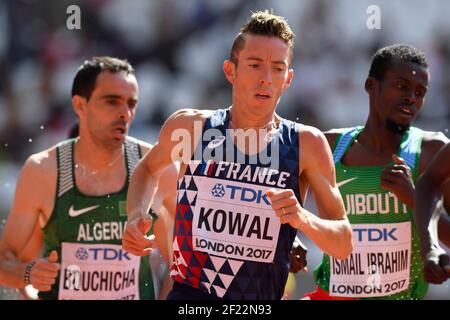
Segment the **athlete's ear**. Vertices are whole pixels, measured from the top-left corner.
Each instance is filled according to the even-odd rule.
[[[223,64],[223,69],[225,76],[230,83],[234,85],[234,81],[236,73],[236,64],[229,60],[225,60]]]
[[[365,88],[366,92],[370,93],[375,87],[376,85],[376,79],[372,77],[368,77],[365,82]]]
[[[288,69],[288,74],[287,79],[283,87],[283,92],[285,92],[290,86],[292,82],[294,75],[294,70],[292,69]]]
[[[79,116],[84,110],[87,102],[85,98],[79,95],[74,95],[72,98],[72,103],[75,113]]]

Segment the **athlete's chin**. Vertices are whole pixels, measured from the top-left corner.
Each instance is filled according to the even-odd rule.
[[[268,109],[272,110],[276,108],[276,103],[271,99],[264,100],[256,99],[255,99],[254,103],[255,107],[260,108]]]
[[[111,150],[112,150],[116,149],[120,147],[124,144],[126,138],[125,134],[123,137],[113,137],[110,139],[108,139],[107,145],[108,145]]]

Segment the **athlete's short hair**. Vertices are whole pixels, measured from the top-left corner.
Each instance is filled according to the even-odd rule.
[[[135,70],[128,61],[108,56],[103,56],[99,57],[93,57],[89,60],[85,60],[83,64],[78,69],[73,81],[71,96],[79,95],[89,100],[94,89],[97,76],[103,71],[108,71],[114,73],[122,72],[127,75],[135,75]]]
[[[294,44],[294,39],[295,35],[284,17],[275,15],[267,10],[263,11],[258,11],[252,14],[250,20],[243,25],[240,30],[233,43],[230,56],[230,61],[237,65],[238,63],[238,55],[244,46],[245,44],[245,35],[249,34],[256,35],[261,35],[273,37],[276,37],[284,41],[288,46],[290,50],[290,58],[292,59]]]
[[[398,60],[415,63],[428,69],[429,65],[427,59],[424,53],[410,45],[404,44],[395,44],[379,49],[373,56],[369,72],[369,76],[375,78],[379,80],[383,80],[385,72],[390,68],[393,60]]]

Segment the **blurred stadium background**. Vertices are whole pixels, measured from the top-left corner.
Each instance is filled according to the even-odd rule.
[[[448,136],[450,116],[450,3],[446,0],[370,0],[327,0],[185,0],[92,0],[88,1],[58,0],[0,0],[0,233],[12,203],[16,181],[23,163],[30,154],[46,148],[65,138],[69,129],[76,120],[70,101],[70,90],[74,74],[84,59],[94,55],[109,55],[126,58],[135,66],[140,87],[140,99],[138,113],[130,134],[154,144],[161,124],[174,111],[185,106],[204,109],[230,106],[231,90],[222,73],[222,61],[228,57],[234,35],[252,11],[272,8],[276,14],[285,16],[297,35],[294,62],[295,77],[293,85],[283,98],[278,111],[282,116],[326,130],[331,128],[364,124],[368,111],[368,101],[363,85],[368,73],[371,56],[379,47],[398,42],[412,44],[426,53],[431,65],[431,84],[425,105],[415,123],[423,129],[443,132]],[[320,262],[320,251],[305,238],[309,249],[308,260],[309,272],[295,276],[289,283],[289,299],[296,299],[314,288],[311,270]],[[77,4],[81,9],[81,30],[67,30],[67,6]],[[366,11],[369,5],[378,5],[381,10],[381,30],[369,30],[365,24],[369,15]],[[442,286],[431,286],[427,299],[450,299],[449,280]],[[14,291],[0,287],[0,299],[17,299]],[[313,207],[310,199],[307,206]]]

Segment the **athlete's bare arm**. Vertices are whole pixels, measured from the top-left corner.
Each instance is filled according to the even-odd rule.
[[[448,204],[450,173],[450,144],[447,144],[436,156],[429,164],[423,175],[419,179],[416,190],[416,209],[415,216],[421,243],[421,252],[424,264],[424,275],[427,282],[439,284],[448,279],[450,272],[450,258],[440,246],[436,234],[436,224],[437,220],[441,221],[440,228],[441,233],[444,234],[450,230],[441,231],[445,228],[449,228],[447,219],[439,219],[439,214],[436,210],[437,203],[444,193],[444,203]]]
[[[26,285],[24,279],[26,265],[30,258],[35,257],[40,253],[34,251],[40,250],[41,236],[36,230],[40,219],[46,223],[53,205],[56,186],[56,160],[54,150],[49,150],[31,156],[24,165],[17,184],[13,206],[8,217],[0,244],[0,284],[16,288],[22,288]],[[58,258],[56,252],[52,252],[49,258],[37,259],[30,273],[30,282],[37,290],[48,291],[54,282],[60,267],[57,262]]]
[[[175,216],[177,184],[179,169],[178,163],[171,163],[164,171],[161,175],[156,193],[153,200],[152,209],[157,213],[158,217],[153,228],[156,244],[166,263],[171,263],[171,251],[173,227],[173,221]],[[142,154],[144,155],[151,150],[152,145],[141,142],[141,146]]]
[[[450,216],[447,212],[442,212],[439,219],[438,228],[438,237],[441,242],[448,248],[450,248]]]
[[[285,190],[275,193],[271,196],[272,206],[283,223],[287,223],[301,231],[317,244],[321,250],[330,255],[344,260],[352,251],[352,234],[351,227],[346,216],[343,202],[336,184],[334,167],[331,152],[324,135],[317,129],[307,126],[302,126],[300,133],[300,175],[299,180],[301,185],[300,190],[306,190],[305,184],[309,185],[313,191],[320,218],[300,206],[292,190]],[[302,199],[306,195],[302,194]]]
[[[439,132],[425,132],[423,144],[423,148],[421,157],[420,162],[419,171],[419,175],[422,175],[427,169],[434,158],[446,144],[450,143],[450,140],[443,134]],[[450,229],[450,223],[448,218],[446,219],[438,219],[439,240],[443,241],[446,245],[450,247],[449,239]],[[444,181],[440,189],[442,193],[443,199],[443,205],[446,211],[446,212],[450,214],[450,180],[448,181]]]
[[[197,142],[194,133],[194,125],[197,120],[201,126],[206,118],[205,112],[189,109],[184,109],[175,113],[166,121],[161,130],[159,140],[154,146],[138,164],[132,176],[128,192],[127,201],[128,223],[123,238],[123,248],[131,253],[140,256],[149,254],[152,250],[151,248],[154,244],[154,238],[145,236],[151,225],[151,222],[147,214],[149,208],[153,201],[160,177],[167,167],[177,161],[181,161],[181,171],[183,171],[183,162],[187,163],[190,159],[194,151],[193,149]]]

